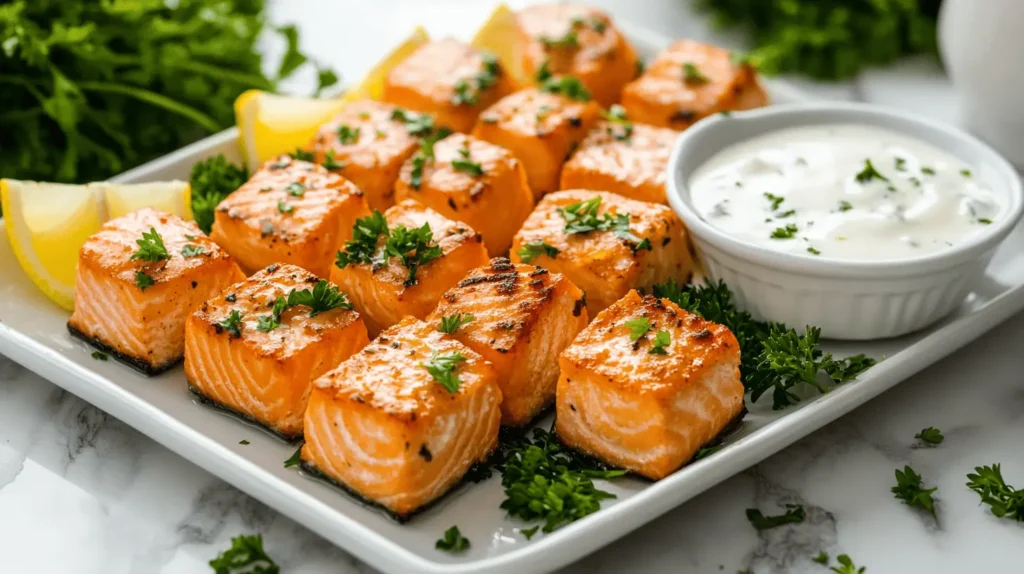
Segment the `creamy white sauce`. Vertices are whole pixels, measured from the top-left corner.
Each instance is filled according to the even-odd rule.
[[[783,252],[848,260],[898,260],[946,250],[985,230],[1004,215],[1007,201],[979,181],[971,166],[932,145],[893,131],[869,126],[840,124],[798,127],[773,132],[725,148],[696,170],[689,181],[692,203],[705,222],[743,241]]]

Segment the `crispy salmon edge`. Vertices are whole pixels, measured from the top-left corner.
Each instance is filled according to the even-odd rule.
[[[173,368],[184,361],[184,354],[162,364],[155,365],[140,358],[118,351],[102,340],[97,337],[92,337],[74,327],[69,320],[66,325],[69,332],[72,336],[111,356],[147,376],[153,377]]]
[[[200,404],[206,407],[223,413],[255,426],[290,444],[298,443],[304,437],[302,432],[292,435],[290,435],[249,415],[217,401],[203,393],[186,377],[187,387],[190,392]]]

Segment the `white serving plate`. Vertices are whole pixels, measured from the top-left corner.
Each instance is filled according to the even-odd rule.
[[[547,535],[538,534],[529,542],[516,530],[534,525],[506,518],[498,506],[503,497],[499,476],[460,488],[403,526],[324,483],[282,464],[297,448],[258,428],[198,403],[187,389],[181,368],[150,379],[115,361],[101,362],[89,357],[93,349],[68,335],[65,325],[69,315],[45,299],[20,271],[4,234],[0,234],[0,352],[122,420],[191,461],[269,505],[379,569],[390,572],[463,573],[521,573],[551,570],[573,561],[617,539],[734,474],[758,462],[858,406],[982,334],[1024,307],[1024,229],[1018,227],[997,253],[978,288],[953,315],[928,331],[893,340],[829,345],[829,350],[841,355],[862,352],[883,360],[859,379],[781,412],[770,411],[770,396],[752,406],[740,429],[727,438],[725,448],[655,484],[632,477],[599,484],[619,497],[605,502],[603,510]],[[186,179],[193,162],[221,152],[238,162],[237,131],[232,128],[120,176],[115,181],[130,182],[176,178]],[[434,549],[434,542],[453,524],[473,541],[470,551],[453,556]],[[648,59],[671,40],[630,25],[622,26],[643,57]],[[802,99],[799,94],[783,85],[769,82],[767,87],[777,103]]]

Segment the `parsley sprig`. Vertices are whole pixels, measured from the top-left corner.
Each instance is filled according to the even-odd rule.
[[[709,82],[710,80],[693,62],[686,62],[682,64],[684,82],[688,84],[704,84]]]
[[[765,516],[759,509],[753,508],[746,509],[746,515],[752,526],[759,531],[773,528],[790,523],[800,523],[804,521],[805,517],[805,511],[802,505],[786,504],[786,511],[783,515]]]
[[[314,317],[321,313],[329,311],[337,308],[352,309],[353,305],[347,298],[347,294],[334,285],[330,284],[327,280],[320,279],[312,290],[308,289],[290,291],[287,300],[287,307],[306,306],[311,309],[310,317]]]
[[[460,80],[454,87],[455,92],[451,100],[454,105],[476,105],[479,101],[479,94],[487,90],[496,84],[502,72],[498,58],[493,53],[484,51],[481,55],[481,67],[479,72],[473,77]]]
[[[436,541],[435,546],[436,549],[452,553],[456,553],[464,551],[470,547],[470,541],[460,533],[458,526],[453,526],[446,530],[442,538]]]
[[[573,76],[565,75],[547,77],[540,85],[540,90],[543,92],[561,95],[573,100],[580,101],[588,101],[592,98],[590,93],[579,79]]]
[[[138,269],[135,273],[135,284],[143,291],[147,288],[155,284],[154,279],[150,275]]]
[[[834,566],[829,569],[836,574],[864,574],[866,567],[857,568],[850,557],[846,554],[842,554],[836,557],[839,564],[839,566]]]
[[[242,535],[232,538],[232,543],[230,548],[222,552],[215,558],[209,561],[209,565],[213,568],[215,574],[237,574],[243,572],[254,574],[278,574],[280,570],[278,566],[270,556],[265,552],[261,535]]]
[[[141,239],[135,240],[139,248],[131,255],[130,260],[134,260],[138,259],[150,262],[154,262],[170,258],[170,254],[164,244],[161,237],[154,227],[151,227],[149,232],[143,232]]]
[[[434,352],[430,359],[422,364],[435,381],[437,382],[450,393],[456,393],[461,385],[461,381],[455,370],[459,363],[467,361],[466,357],[457,351],[445,354],[441,354]]]
[[[211,232],[215,217],[215,208],[225,198],[244,184],[248,178],[247,169],[243,166],[237,166],[228,161],[222,153],[218,155],[199,162],[193,165],[190,176],[191,202],[191,207],[195,221],[206,234]]]
[[[635,342],[648,333],[652,327],[650,320],[646,317],[641,317],[639,318],[625,321],[624,325],[630,329],[629,340]]]
[[[943,442],[944,438],[942,431],[934,427],[928,427],[923,429],[915,435],[915,437],[926,443],[933,445],[937,445]]]
[[[400,225],[391,230],[390,235],[384,247],[384,252],[390,257],[397,257],[410,273],[404,285],[409,286],[416,284],[416,275],[419,267],[443,255],[442,249],[433,240],[432,231],[428,223],[424,223],[421,227],[410,229]]]
[[[410,135],[419,136],[426,136],[434,131],[434,124],[433,117],[428,114],[420,114],[408,111],[401,108],[396,108],[392,113],[391,119],[405,124],[406,129]]]
[[[613,104],[607,111],[601,110],[601,116],[604,120],[621,128],[617,131],[613,130],[609,127],[609,134],[617,141],[628,141],[632,135],[634,130],[633,123],[628,120],[625,108],[618,104]]]
[[[987,504],[995,517],[1012,519],[1024,523],[1024,490],[1018,490],[1006,483],[1001,474],[1000,464],[994,464],[990,466],[975,467],[975,472],[967,475],[968,480],[967,487],[979,494],[982,503]]]
[[[233,309],[229,315],[216,324],[220,328],[227,331],[232,336],[236,338],[241,336],[242,319],[240,311],[237,309]]]
[[[909,506],[923,509],[934,517],[936,516],[932,494],[936,491],[937,487],[926,489],[922,487],[922,477],[908,465],[902,470],[896,469],[895,474],[898,484],[890,489],[895,497]]]
[[[516,252],[523,263],[530,263],[539,256],[545,255],[553,259],[557,256],[559,250],[543,241],[535,241],[526,243]]]
[[[667,355],[668,353],[666,349],[671,343],[671,336],[668,330],[659,330],[656,334],[651,347],[648,352],[648,354],[659,355]]]
[[[602,201],[602,196],[596,196],[588,200],[568,205],[557,210],[566,222],[564,232],[568,234],[583,234],[595,231],[613,231],[615,235],[630,242],[633,252],[652,249],[649,239],[645,238],[641,239],[629,231],[629,213],[618,213],[614,215],[606,213],[599,216],[598,211]]]
[[[855,178],[858,183],[863,184],[867,183],[873,179],[878,179],[887,182],[891,181],[887,177],[883,176],[873,165],[870,159],[865,159],[865,164],[863,169],[855,175]]]
[[[364,263],[382,266],[391,257],[397,257],[410,272],[405,284],[409,286],[415,284],[417,271],[419,267],[443,255],[441,248],[434,242],[432,230],[426,222],[419,228],[408,229],[403,224],[389,230],[385,216],[376,209],[372,215],[357,220],[353,230],[353,239],[346,242],[344,250],[337,251],[335,265],[342,269],[352,264]],[[382,236],[386,242],[378,248],[378,244]]]
[[[452,334],[461,327],[473,321],[475,318],[472,314],[466,313],[457,313],[450,316],[443,316],[440,321],[438,331],[448,334]]]
[[[378,241],[381,236],[387,237],[389,233],[388,225],[385,216],[379,211],[375,209],[371,215],[357,219],[353,229],[353,238],[345,243],[344,249],[337,252],[336,259],[336,266],[342,269],[351,264],[362,263],[371,263],[375,256]]]

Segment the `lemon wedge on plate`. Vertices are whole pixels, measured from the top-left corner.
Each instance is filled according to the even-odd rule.
[[[107,208],[107,214],[110,219],[117,218],[145,207],[149,207],[175,215],[187,220],[192,220],[190,186],[186,182],[175,180],[176,181],[133,184],[96,183],[89,186],[99,188]]]
[[[520,47],[519,32],[515,14],[506,4],[499,4],[478,31],[471,42],[472,47],[493,52],[513,79],[520,85],[524,86],[530,84],[530,79],[524,77]]]

